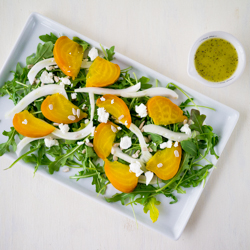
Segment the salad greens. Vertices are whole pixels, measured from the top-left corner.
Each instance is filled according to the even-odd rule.
[[[178,172],[172,179],[165,181],[160,181],[157,177],[157,183],[147,185],[143,183],[138,183],[137,187],[130,193],[117,193],[110,197],[105,196],[105,192],[109,185],[111,185],[105,173],[104,167],[91,145],[86,143],[86,140],[91,141],[94,136],[90,134],[85,140],[85,144],[79,145],[76,140],[67,140],[59,139],[58,144],[49,148],[45,145],[44,138],[31,142],[29,151],[20,156],[10,167],[21,159],[34,165],[34,174],[41,166],[45,166],[50,174],[59,171],[61,167],[66,166],[70,168],[75,168],[80,171],[70,178],[79,181],[86,178],[93,178],[92,184],[98,194],[104,195],[106,201],[110,203],[119,201],[123,205],[133,205],[142,204],[144,213],[150,213],[150,217],[154,223],[160,214],[157,208],[161,203],[157,199],[158,194],[172,199],[170,204],[178,202],[177,193],[184,194],[186,188],[195,187],[205,181],[210,169],[213,167],[212,162],[204,166],[199,162],[204,158],[208,163],[206,156],[209,154],[219,157],[214,150],[218,142],[218,137],[213,131],[213,127],[203,124],[206,118],[206,114],[201,114],[193,99],[188,96],[185,92],[173,83],[168,83],[167,88],[174,90],[178,89],[188,98],[178,106],[184,111],[184,113],[191,122],[190,129],[197,132],[196,136],[181,142],[181,146],[183,150],[182,159]],[[5,83],[0,89],[0,96],[8,95],[15,105],[26,95],[42,85],[39,79],[45,68],[40,71],[36,77],[37,81],[32,85],[28,83],[27,75],[31,66],[42,60],[53,57],[53,48],[58,37],[52,33],[38,37],[45,43],[39,43],[37,49],[36,53],[27,57],[25,67],[18,63],[14,72],[13,70],[13,79]],[[74,93],[74,89],[84,87],[86,84],[87,69],[80,69],[78,76],[73,80],[71,80],[72,85],[65,85],[65,89],[68,95],[69,100],[80,108],[85,107],[84,110],[90,118],[90,102],[88,93],[78,93],[76,99],[72,99],[71,93]],[[150,79],[144,76],[139,79],[134,75],[130,74],[131,66],[127,69],[121,70],[121,74],[119,80],[107,88],[113,89],[123,89],[134,85],[139,82],[141,83],[141,90],[151,88]],[[142,97],[130,98],[121,98],[127,105],[130,111],[133,123],[139,128],[142,124],[154,124],[152,119],[148,116],[140,119],[135,111],[135,107],[140,105],[141,103],[146,104],[150,98],[146,96]],[[132,140],[132,146],[122,151],[131,156],[139,150],[138,156],[142,155],[138,138],[128,129],[121,124],[121,130],[117,132],[115,143],[119,143],[121,138],[128,135]],[[20,139],[24,138],[12,126],[9,132],[5,131],[2,133],[9,138],[5,143],[0,144],[0,156],[11,150],[15,152],[17,147],[16,140],[18,135]],[[143,132],[143,136],[147,138],[148,147],[153,156],[160,148],[160,144],[167,141],[167,139],[157,134]],[[41,111],[41,105],[45,97],[36,100],[26,108],[27,110],[38,118],[42,119],[51,124],[54,124],[45,118]],[[76,123],[69,124],[70,132],[79,131],[88,125],[82,120]],[[114,46],[106,50],[101,46],[105,59],[111,61],[114,59]],[[184,123],[175,123],[163,127],[179,133]],[[58,68],[53,67],[49,72],[58,77],[65,77],[65,74]],[[84,50],[88,48],[89,44],[79,38],[75,37],[72,40],[83,46]],[[99,125],[96,109],[95,110],[93,122],[93,126]],[[129,164],[119,157],[118,161],[125,164]],[[115,123],[115,118],[111,116],[110,120]],[[112,154],[108,158],[111,162],[113,158]],[[101,95],[94,95],[96,100]],[[196,107],[190,111],[189,107]]]

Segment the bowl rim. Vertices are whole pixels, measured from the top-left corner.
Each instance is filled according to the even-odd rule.
[[[213,31],[206,33],[201,36],[197,39],[196,40],[192,46],[189,52],[187,70],[188,75],[199,82],[207,86],[215,88],[219,88],[224,87],[230,85],[234,82],[240,77],[244,70],[246,65],[246,54],[244,49],[242,45],[237,38],[235,38],[232,34],[222,31]],[[235,48],[237,52],[238,56],[238,63],[237,67],[235,71],[232,76],[223,81],[219,82],[212,82],[205,79],[201,76],[198,73],[195,67],[194,62],[194,57],[197,50],[201,43],[202,43],[206,40],[211,39],[214,38],[221,38],[226,40],[230,42]]]

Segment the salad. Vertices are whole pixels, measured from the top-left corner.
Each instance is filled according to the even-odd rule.
[[[65,36],[58,37],[52,33],[38,37],[44,42],[38,44],[36,53],[27,57],[25,67],[18,63],[13,74],[13,79],[5,83],[0,89],[0,96],[9,95],[15,106],[5,115],[5,119],[12,119],[13,127],[2,133],[8,138],[5,143],[0,144],[0,156],[11,150],[15,152],[18,157],[8,169],[12,167],[20,160],[34,164],[34,175],[39,167],[46,167],[51,175],[64,167],[65,172],[77,167],[79,173],[69,177],[78,181],[87,178],[93,178],[92,182],[98,195],[104,195],[106,202],[120,202],[124,205],[132,205],[141,204],[145,213],[149,212],[152,222],[156,222],[158,218],[160,201],[156,198],[160,195],[173,199],[170,204],[178,202],[176,193],[184,194],[186,188],[195,187],[205,181],[210,169],[215,166],[205,158],[209,153],[218,159],[215,148],[218,142],[218,136],[213,132],[213,128],[205,123],[206,115],[200,113],[198,104],[179,87],[173,83],[168,83],[166,87],[159,87],[159,82],[155,78],[155,87],[150,83],[151,79],[144,76],[138,78],[131,67],[121,70],[119,65],[112,62],[115,54],[113,45],[110,49],[105,49],[101,46],[102,52],[77,37],[69,38]],[[188,98],[178,106],[172,101],[178,98],[177,90]],[[104,192],[112,185],[118,191],[113,196],[107,197]],[[203,159],[207,161],[206,165],[200,164]]]

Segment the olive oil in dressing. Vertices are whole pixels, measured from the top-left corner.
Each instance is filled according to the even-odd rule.
[[[196,69],[199,74],[205,79],[212,82],[220,82],[225,80],[231,77],[235,71],[237,67],[238,63],[238,56],[237,52],[235,48],[231,43],[226,40],[219,38],[213,38],[207,40],[200,45],[196,51],[194,60]]]

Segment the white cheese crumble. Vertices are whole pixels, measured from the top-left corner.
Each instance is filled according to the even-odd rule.
[[[59,144],[58,141],[50,137],[49,138],[45,138],[44,140],[45,144],[45,146],[50,148],[51,147],[55,145],[56,146],[60,145]]]
[[[118,126],[117,128],[118,130],[122,130],[122,128]]]
[[[179,157],[179,153],[176,149],[174,152],[175,157]]]
[[[177,140],[174,144],[174,147],[178,147],[178,142]]]
[[[85,109],[86,105],[87,104],[83,104],[82,109]]]
[[[190,129],[188,124],[186,124],[182,127],[181,127],[180,131],[183,132],[188,135],[191,135],[191,129]]]
[[[164,165],[161,163],[160,163],[156,165],[158,166],[156,167],[160,168]]]
[[[71,85],[71,81],[66,77],[64,78],[59,78],[61,81],[62,85]]]
[[[71,93],[71,97],[72,99],[76,99],[77,97],[77,93]]]
[[[164,142],[160,144],[160,147],[161,149],[170,148],[172,147],[172,141],[170,140],[166,141],[168,142]]]
[[[85,143],[89,143],[90,142],[88,138],[86,138]]]
[[[124,124],[125,124],[126,127],[128,124],[127,119]]]
[[[25,119],[22,121],[22,125],[23,124],[27,125],[28,122],[27,119]]]
[[[77,118],[75,116],[71,115],[70,116],[69,114],[68,119],[73,121]]]
[[[136,177],[139,177],[143,172],[141,169],[141,163],[138,161],[134,161],[136,162],[132,162],[129,166],[130,167],[130,171],[136,174]]]
[[[121,149],[129,149],[127,148],[131,147],[132,144],[131,137],[127,136],[125,136],[121,138],[120,145]]]
[[[84,143],[84,141],[78,141],[77,144],[79,145],[83,145]]]
[[[40,77],[41,82],[44,83],[54,83],[53,77],[53,73],[50,72],[49,74],[46,70],[44,71],[43,72]]]
[[[98,55],[98,50],[94,47],[92,48],[91,49],[88,54],[88,55],[90,58],[92,62]]]
[[[97,111],[98,117],[98,121],[102,123],[107,123],[109,117],[109,113],[107,112],[106,112],[105,108],[101,107],[102,108],[98,108]]]
[[[100,99],[101,101],[105,101],[106,99],[102,96]]]
[[[144,173],[146,178],[146,185],[148,185],[152,179],[154,175],[154,173],[150,171],[148,171]]]
[[[147,108],[142,102],[138,107],[136,104],[135,109],[136,113],[138,113],[138,114],[142,119],[142,117],[146,117],[147,115]]]
[[[114,99],[112,99],[111,102],[111,104],[114,104]]]
[[[51,103],[49,106],[50,111],[51,110],[53,110],[53,105]]]
[[[60,125],[59,123],[59,128],[63,134],[67,133],[69,131],[69,127],[68,124],[65,124],[61,123]]]
[[[115,126],[111,125],[111,129],[115,134],[117,131],[117,130]]]
[[[89,123],[89,119],[85,119],[84,122],[85,124]]]

